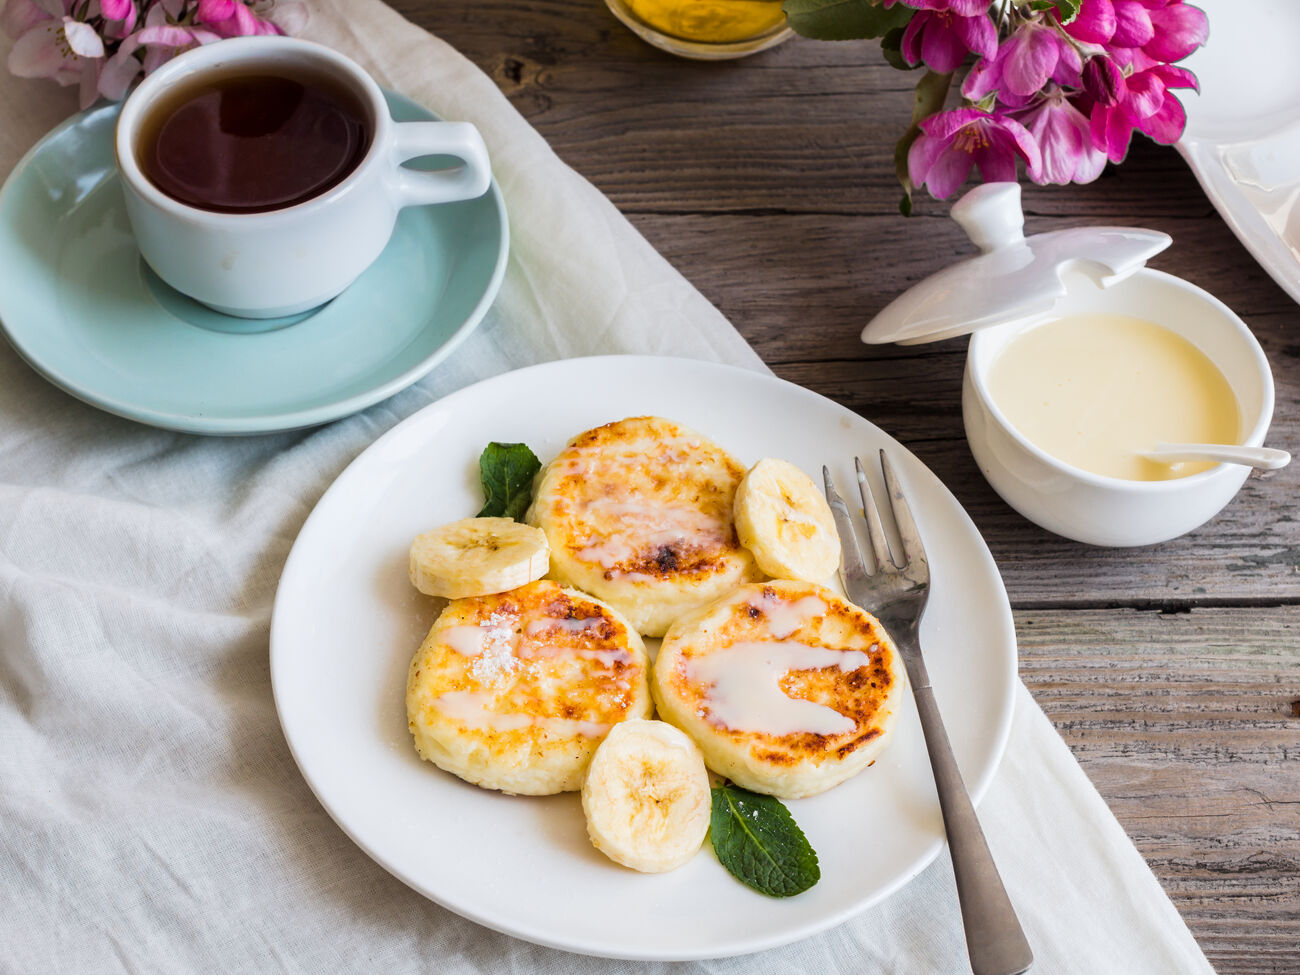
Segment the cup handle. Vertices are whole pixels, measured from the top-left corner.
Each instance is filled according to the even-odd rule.
[[[492,178],[486,147],[476,127],[467,122],[401,122],[394,125],[393,152],[394,173],[391,184],[399,207],[443,203],[477,198],[487,191]],[[461,166],[433,171],[414,170],[400,165],[410,159],[429,155],[450,155],[460,159]]]

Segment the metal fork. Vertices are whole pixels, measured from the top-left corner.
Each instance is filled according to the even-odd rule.
[[[826,493],[842,543],[842,579],[849,599],[873,613],[893,638],[902,655],[917,704],[949,844],[970,962],[974,975],[1020,975],[1032,966],[1032,953],[997,870],[951,750],[919,645],[919,629],[929,596],[929,569],[921,537],[888,457],[882,449],[880,457],[889,503],[904,548],[901,563],[892,553],[860,459],[855,458],[857,480],[872,550],[870,561],[865,562],[848,506],[835,489],[828,468],[823,467]]]

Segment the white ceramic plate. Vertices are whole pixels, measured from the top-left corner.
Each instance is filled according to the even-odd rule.
[[[577,794],[540,798],[509,797],[473,787],[417,759],[407,727],[404,700],[407,663],[433,622],[433,604],[407,581],[407,550],[413,536],[442,522],[469,516],[481,505],[476,459],[488,441],[526,442],[546,461],[579,431],[630,415],[660,414],[702,431],[750,465],[766,455],[786,458],[814,475],[828,462],[845,492],[852,486],[852,457],[888,448],[904,480],[930,556],[934,591],[922,634],[929,668],[960,766],[977,797],[989,785],[1009,733],[1016,668],[1015,635],[1005,592],[989,551],[956,500],[922,464],[877,427],[823,397],[766,375],[698,361],[645,357],[607,357],[554,362],[503,375],[461,390],[407,419],[362,453],[327,491],[303,527],[280,578],[271,632],[271,670],[279,718],[302,773],[335,821],[376,861],[422,894],[474,921],[533,942],[601,956],[680,960],[737,954],[779,945],[831,927],[903,886],[942,848],[941,821],[917,717],[909,695],[894,741],[872,768],[825,795],[787,803],[821,857],[822,880],[808,892],[787,900],[768,899],[730,878],[707,846],[689,865],[666,875],[643,875],[618,867],[591,847]]]
[[[1208,14],[1210,34],[1207,44],[1181,64],[1197,74],[1202,93],[1178,91],[1189,120],[1178,147],[1223,219],[1271,277],[1300,303],[1300,61],[1294,50],[1300,38],[1300,4],[1293,0],[1194,0]]]

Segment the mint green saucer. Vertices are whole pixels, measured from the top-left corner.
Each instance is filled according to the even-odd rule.
[[[283,319],[253,321],[224,316],[183,296],[159,280],[140,258],[127,219],[113,153],[113,134],[119,105],[91,108],[55,128],[25,156],[0,190],[0,328],[21,356],[52,383],[94,406],[146,424],[189,432],[226,435],[273,432],[319,424],[356,412],[409,386],[445,358],[482,319],[501,284],[507,256],[509,226],[497,185],[479,200],[405,209],[383,254],[347,291],[320,309]],[[432,113],[401,96],[387,92],[391,112],[398,121],[435,119]]]

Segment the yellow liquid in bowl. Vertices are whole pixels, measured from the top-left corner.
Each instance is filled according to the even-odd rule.
[[[780,0],[624,0],[626,6],[636,18],[660,33],[699,43],[731,43],[745,41],[765,34],[781,25],[785,21]]]
[[[1208,462],[1163,463],[1147,460],[1136,453],[1160,442],[1237,444],[1240,430],[1240,407],[1229,383],[1214,363],[1193,344],[1171,330],[1142,319],[1116,315],[1083,315],[1066,317],[1038,325],[1011,340],[993,363],[987,380],[992,399],[1015,428],[1030,442],[1062,461],[1092,473],[1124,479],[1148,481],[1184,477],[1216,466]]]

